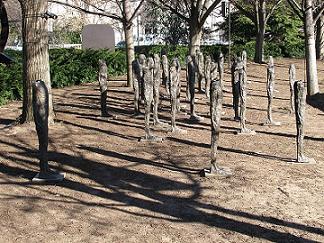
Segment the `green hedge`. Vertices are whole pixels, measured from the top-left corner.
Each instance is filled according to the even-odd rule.
[[[89,82],[93,82],[97,80],[98,65],[98,61],[100,58],[106,60],[108,67],[108,72],[110,76],[114,76],[121,75],[126,73],[126,56],[124,51],[118,50],[114,52],[110,52],[105,50],[98,50],[100,51],[90,50],[64,49],[54,49],[50,51],[50,69],[53,88],[69,86]],[[0,106],[11,100],[18,100],[22,98],[22,53],[19,51],[6,50],[6,54],[14,59],[15,63],[8,67],[0,64]]]

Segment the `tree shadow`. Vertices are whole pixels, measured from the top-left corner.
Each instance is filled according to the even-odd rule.
[[[324,93],[318,93],[312,96],[308,96],[307,99],[307,103],[313,107],[318,109],[323,112],[324,112]]]
[[[316,242],[301,236],[296,236],[292,234],[273,229],[273,225],[287,227],[292,229],[296,229],[320,235],[324,235],[324,230],[319,228],[270,217],[262,216],[237,210],[230,209],[205,203],[199,200],[203,189],[198,181],[193,177],[188,175],[189,182],[181,182],[166,178],[119,166],[118,167],[105,163],[98,162],[94,160],[87,159],[82,156],[74,156],[63,153],[51,152],[50,159],[58,163],[61,163],[69,167],[76,168],[80,177],[89,179],[102,186],[100,187],[87,185],[68,178],[56,186],[75,191],[85,193],[92,196],[115,202],[112,206],[108,207],[105,202],[98,202],[91,206],[101,207],[108,210],[117,210],[132,215],[159,219],[174,222],[198,223],[217,228],[239,233],[248,236],[273,241],[310,242]],[[81,149],[87,152],[98,153],[109,156],[119,156],[120,160],[133,161],[137,163],[142,161],[137,158],[126,156],[87,146],[82,146]],[[79,198],[75,198],[75,201],[90,207],[91,202],[84,201]],[[12,168],[2,168],[3,173],[10,175]],[[129,207],[133,207],[144,210],[137,211],[126,209]],[[25,182],[17,182],[18,185],[28,186]],[[1,184],[16,184],[11,181],[9,182],[1,182]],[[261,221],[272,226],[264,226],[260,225]],[[21,170],[22,173],[30,174],[29,170]],[[58,198],[61,203],[71,203]],[[244,222],[244,220],[254,220],[257,222]],[[233,217],[240,217],[245,219],[233,219]],[[39,187],[34,190],[43,190],[43,188]],[[49,200],[45,197],[38,200]],[[161,166],[158,164],[149,164],[155,166]],[[15,201],[15,195],[11,196]],[[186,174],[188,171],[181,171]],[[68,197],[73,197],[73,193]],[[175,192],[183,192],[180,194]]]

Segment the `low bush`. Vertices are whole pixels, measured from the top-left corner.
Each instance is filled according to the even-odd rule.
[[[52,86],[53,88],[69,86],[89,82],[93,82],[97,80],[98,66],[98,61],[100,58],[106,61],[108,68],[108,72],[110,76],[114,76],[121,75],[126,73],[126,56],[124,51],[118,50],[112,52],[105,50],[88,50],[66,49],[54,49],[50,51],[50,67]],[[22,98],[22,53],[19,51],[6,50],[6,54],[16,61],[8,67],[0,64],[0,106],[11,100],[18,100]]]

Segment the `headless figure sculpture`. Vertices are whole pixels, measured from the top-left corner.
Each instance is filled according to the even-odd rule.
[[[296,80],[296,69],[294,64],[291,64],[289,68],[289,76],[290,92],[290,111],[291,113],[294,112],[294,83]]]
[[[153,100],[153,95],[154,91],[153,90],[154,83],[153,79],[154,79],[153,75],[154,75],[153,71],[154,67],[154,61],[151,57],[147,59],[147,64],[142,66],[143,70],[144,88],[144,96],[145,116],[145,138],[140,140],[143,141],[162,141],[162,139],[151,134],[150,129],[150,120],[151,108]]]
[[[168,59],[166,55],[162,55],[162,81],[165,86],[166,91],[169,96],[170,94],[170,87],[169,70],[169,66]]]
[[[196,74],[195,76],[196,70],[196,66],[192,57],[190,56],[188,56],[187,60],[188,64],[187,65],[188,75],[188,79],[190,103],[190,120],[197,121],[199,121],[198,122],[203,120],[203,118],[199,116],[195,113],[195,92]]]
[[[146,64],[146,56],[144,54],[140,54],[138,58],[139,62],[140,66],[139,64],[141,77],[139,84],[140,98],[141,103],[144,103],[144,80],[143,75],[144,77],[143,70],[143,66],[147,65]]]
[[[180,94],[180,90],[179,88],[180,78],[178,72],[179,66],[178,68],[179,63],[177,58],[174,58],[170,66],[170,75],[169,73],[170,81],[170,87],[171,115],[171,132],[175,132],[186,133],[186,131],[181,129],[176,126],[176,116],[178,104],[177,105]]]
[[[221,118],[222,112],[222,108],[223,96],[222,85],[220,80],[215,79],[211,81],[210,98],[210,103],[211,125],[211,166],[209,169],[205,169],[200,172],[201,175],[204,176],[216,175],[227,176],[231,175],[231,173],[228,169],[220,168],[217,164],[217,148],[219,139],[220,127]]]
[[[237,58],[236,66],[235,70],[236,70],[237,79],[239,80],[240,94],[240,130],[237,134],[251,134],[251,135],[255,134],[255,132],[247,128],[246,127],[246,106],[247,90],[247,86],[246,88],[247,82],[247,77],[245,68],[244,63],[240,57]]]
[[[135,59],[132,63],[133,80],[134,98],[134,115],[136,115],[140,114],[140,97],[142,81],[142,69],[138,59]]]
[[[191,78],[189,73],[188,66],[189,62],[193,62],[193,59],[189,54],[186,58],[186,100],[189,101],[190,101],[190,78]]]
[[[63,174],[50,170],[48,163],[48,114],[49,110],[48,95],[48,90],[45,84],[42,80],[37,80],[32,83],[33,101],[33,112],[34,120],[38,137],[39,145],[40,172],[33,178],[33,181],[40,182],[53,182],[62,181],[64,178],[64,174]]]
[[[181,65],[178,58],[175,58],[176,62],[177,78],[178,82],[178,86],[177,93],[178,91],[177,98],[177,112],[180,112],[181,108],[180,100],[181,90],[181,81],[180,77],[181,73]]]
[[[220,52],[218,60],[218,65],[219,79],[221,83],[223,89],[224,72],[224,57],[222,52]]]
[[[157,125],[162,124],[159,119],[158,116],[158,109],[160,100],[159,97],[159,90],[161,82],[161,65],[160,58],[158,54],[154,54],[154,63],[153,76],[154,74],[153,81],[153,92],[154,102],[153,117],[154,125]]]
[[[206,56],[205,61],[205,71],[204,75],[205,77],[205,92],[206,90],[205,94],[208,99],[210,97],[210,93],[211,77],[211,58],[210,56]]]
[[[297,162],[300,163],[316,163],[316,162],[313,158],[309,158],[304,155],[304,124],[305,116],[306,96],[306,92],[305,87],[303,81],[299,80],[301,81],[296,81],[294,84],[294,88],[295,110],[296,121],[297,135]]]
[[[107,66],[105,61],[101,59],[99,59],[99,77],[98,79],[100,88],[101,96],[101,116],[103,117],[107,117],[109,116],[107,108],[107,94],[108,88],[107,77],[108,79],[107,70]]]
[[[231,72],[232,89],[233,99],[233,107],[235,115],[234,114],[234,119],[235,121],[239,121],[240,120],[239,109],[240,91],[240,75],[238,71],[236,69],[237,65],[237,61],[235,57],[232,61]]]
[[[262,125],[280,125],[281,123],[279,122],[275,122],[272,117],[272,106],[274,87],[275,81],[275,77],[274,62],[272,56],[270,56],[268,65],[267,70],[267,90],[268,104],[267,117],[267,121]]]
[[[204,74],[204,57],[203,53],[198,51],[198,56],[197,54],[198,62],[198,88],[199,92],[203,92],[202,85],[205,79]]]

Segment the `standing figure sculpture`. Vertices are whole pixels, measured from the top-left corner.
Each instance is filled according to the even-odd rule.
[[[204,169],[200,172],[201,176],[218,175],[224,176],[228,176],[232,173],[227,169],[221,168],[217,165],[217,150],[219,138],[220,130],[220,126],[222,111],[223,94],[221,81],[218,79],[213,79],[211,83],[210,96],[210,103],[211,125],[211,167],[207,169]]]
[[[140,113],[140,105],[141,101],[140,98],[141,94],[141,90],[143,82],[142,69],[141,64],[140,64],[138,59],[135,59],[132,63],[133,81],[134,99],[134,115],[139,115]]]
[[[165,88],[168,95],[170,95],[170,85],[169,70],[169,66],[168,59],[166,55],[162,55],[162,82],[164,86],[165,84]]]
[[[158,111],[160,99],[159,100],[160,96],[159,92],[161,81],[161,62],[160,58],[158,54],[154,54],[154,58],[153,81],[153,92],[154,102],[153,117],[154,125],[158,125],[161,124],[161,123],[158,117]]]
[[[203,92],[202,85],[205,79],[204,74],[204,56],[202,52],[198,51],[197,57],[198,71],[197,69],[198,73],[198,88],[199,92]]]
[[[240,77],[241,75],[239,71],[238,71],[239,69],[243,69],[243,65],[242,67],[238,67],[238,70],[237,69],[238,64],[236,58],[233,58],[232,62],[231,71],[232,92],[233,98],[233,102],[232,100],[234,112],[235,113],[234,118],[235,121],[240,121],[239,109],[240,97]]]
[[[149,57],[146,64],[142,67],[143,69],[144,89],[144,96],[145,116],[145,137],[140,141],[162,141],[162,139],[151,134],[150,129],[150,121],[151,109],[153,100],[153,96],[154,90],[153,92],[154,80],[153,82],[154,76],[153,70],[154,68],[154,62],[153,58]]]
[[[193,59],[189,54],[186,58],[186,100],[189,101],[190,101],[190,76],[189,72],[188,67],[189,62],[193,62]]]
[[[205,78],[205,94],[208,99],[210,97],[210,93],[211,77],[211,58],[210,56],[206,56],[205,61],[205,70],[204,74]]]
[[[222,52],[220,52],[218,59],[218,65],[219,79],[221,83],[221,84],[223,88],[224,72],[224,57]]]
[[[143,105],[144,102],[144,80],[143,75],[144,77],[143,68],[146,64],[147,65],[146,63],[147,59],[145,55],[144,54],[140,54],[138,57],[139,62],[140,72],[142,78],[141,79],[140,78],[141,82],[139,82],[140,92],[140,100]]]
[[[240,130],[237,134],[255,134],[255,132],[247,128],[246,127],[246,109],[247,89],[247,76],[243,60],[239,56],[237,59],[235,71],[236,73],[236,77],[239,81],[240,93]]]
[[[295,110],[296,121],[297,135],[297,162],[300,163],[316,163],[316,162],[313,158],[309,158],[304,155],[304,129],[306,98],[306,90],[303,81],[299,80],[294,83],[294,88]]]
[[[294,112],[294,83],[296,80],[296,69],[294,64],[291,64],[289,68],[289,76],[290,92],[290,111],[291,113]]]
[[[272,56],[270,56],[269,59],[269,61],[267,69],[267,93],[268,101],[267,118],[266,122],[262,125],[279,125],[282,123],[278,122],[275,122],[272,117],[272,103],[274,90],[275,78],[274,62]]]
[[[195,112],[195,92],[196,74],[195,76],[196,70],[196,66],[192,57],[190,56],[188,56],[188,62],[187,66],[188,74],[188,79],[190,103],[190,120],[197,121],[202,121],[203,119],[202,117],[198,116]]]
[[[33,181],[40,182],[53,182],[62,181],[65,175],[57,172],[52,171],[49,167],[48,162],[48,119],[49,109],[48,90],[43,80],[37,80],[32,83],[33,100],[32,105],[33,103],[33,112],[34,120],[38,137],[39,145],[40,172],[33,178]]]
[[[101,115],[102,117],[106,117],[109,116],[107,108],[107,97],[108,87],[107,78],[108,80],[107,66],[105,61],[101,59],[99,59],[99,75],[98,79],[100,88],[101,98]]]
[[[179,63],[178,59],[174,58],[170,66],[170,75],[169,73],[170,81],[170,91],[171,111],[171,131],[174,132],[181,132],[186,133],[186,131],[176,127],[176,116],[178,104],[178,100],[180,96],[180,87],[179,85],[180,81],[180,77],[178,72],[179,66],[178,68]]]
[[[180,100],[181,90],[181,81],[180,77],[181,73],[181,66],[180,62],[178,58],[175,58],[176,62],[177,77],[178,81],[178,87],[177,102],[177,112],[180,112],[181,108]]]

